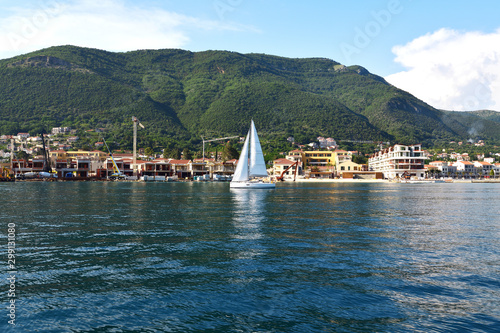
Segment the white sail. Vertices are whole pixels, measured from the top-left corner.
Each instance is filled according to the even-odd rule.
[[[250,154],[250,158],[249,177],[267,177],[268,175],[261,146],[253,120],[251,122],[251,131]]]
[[[242,151],[239,158],[237,166],[232,179],[233,182],[243,182],[248,180],[249,179],[248,172],[248,147],[250,134],[250,130],[249,132],[244,143]]]
[[[259,178],[249,179],[252,177],[266,177],[268,176],[262,151],[253,120],[252,120],[250,129],[248,133],[232,180],[230,184],[230,188],[235,189],[275,189],[275,184],[271,182],[266,182]]]

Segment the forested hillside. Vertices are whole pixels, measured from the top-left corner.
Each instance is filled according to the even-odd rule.
[[[137,116],[146,128],[140,132],[140,143],[149,146],[168,146],[175,142],[188,146],[198,144],[201,136],[214,137],[245,134],[253,117],[261,136],[279,138],[293,136],[299,141],[307,141],[319,136],[331,136],[338,140],[369,140],[432,144],[438,141],[475,139],[479,138],[500,142],[500,120],[496,114],[448,112],[435,109],[359,66],[346,67],[330,59],[292,59],[259,54],[243,54],[221,51],[192,52],[180,50],[145,50],[123,53],[115,53],[71,46],[60,46],[42,50],[14,58],[0,61],[0,134],[14,134],[21,132],[40,133],[56,126],[67,126],[81,130],[105,128],[105,135],[124,148],[131,147],[132,128],[131,117]]]

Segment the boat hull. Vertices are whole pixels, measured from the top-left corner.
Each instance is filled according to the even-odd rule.
[[[260,182],[231,182],[230,184],[230,188],[234,188],[241,189],[243,188],[248,189],[274,189],[276,184],[272,183]]]

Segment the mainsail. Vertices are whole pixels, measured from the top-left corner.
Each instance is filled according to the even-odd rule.
[[[251,122],[251,131],[250,129],[251,134],[250,153],[250,160],[249,177],[266,177],[268,176],[263,154],[259,139],[257,133],[253,120]]]

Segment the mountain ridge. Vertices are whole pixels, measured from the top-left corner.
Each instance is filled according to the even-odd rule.
[[[294,136],[300,140],[306,140],[320,135],[353,140],[395,141],[403,143],[424,143],[430,145],[440,142],[480,138],[500,142],[500,118],[493,111],[460,113],[436,109],[408,93],[397,88],[360,66],[346,66],[327,58],[303,58],[295,59],[256,53],[243,54],[227,51],[210,51],[194,52],[178,49],[142,50],[119,53],[73,46],[56,46],[0,61],[0,133],[13,134],[17,131],[34,131],[40,133],[42,129],[68,125],[83,129],[102,127],[122,146],[131,146],[130,116],[137,116],[146,127],[142,135],[143,144],[165,146],[174,141],[195,144],[203,136],[243,135],[252,117],[258,124],[260,134],[272,136]]]

